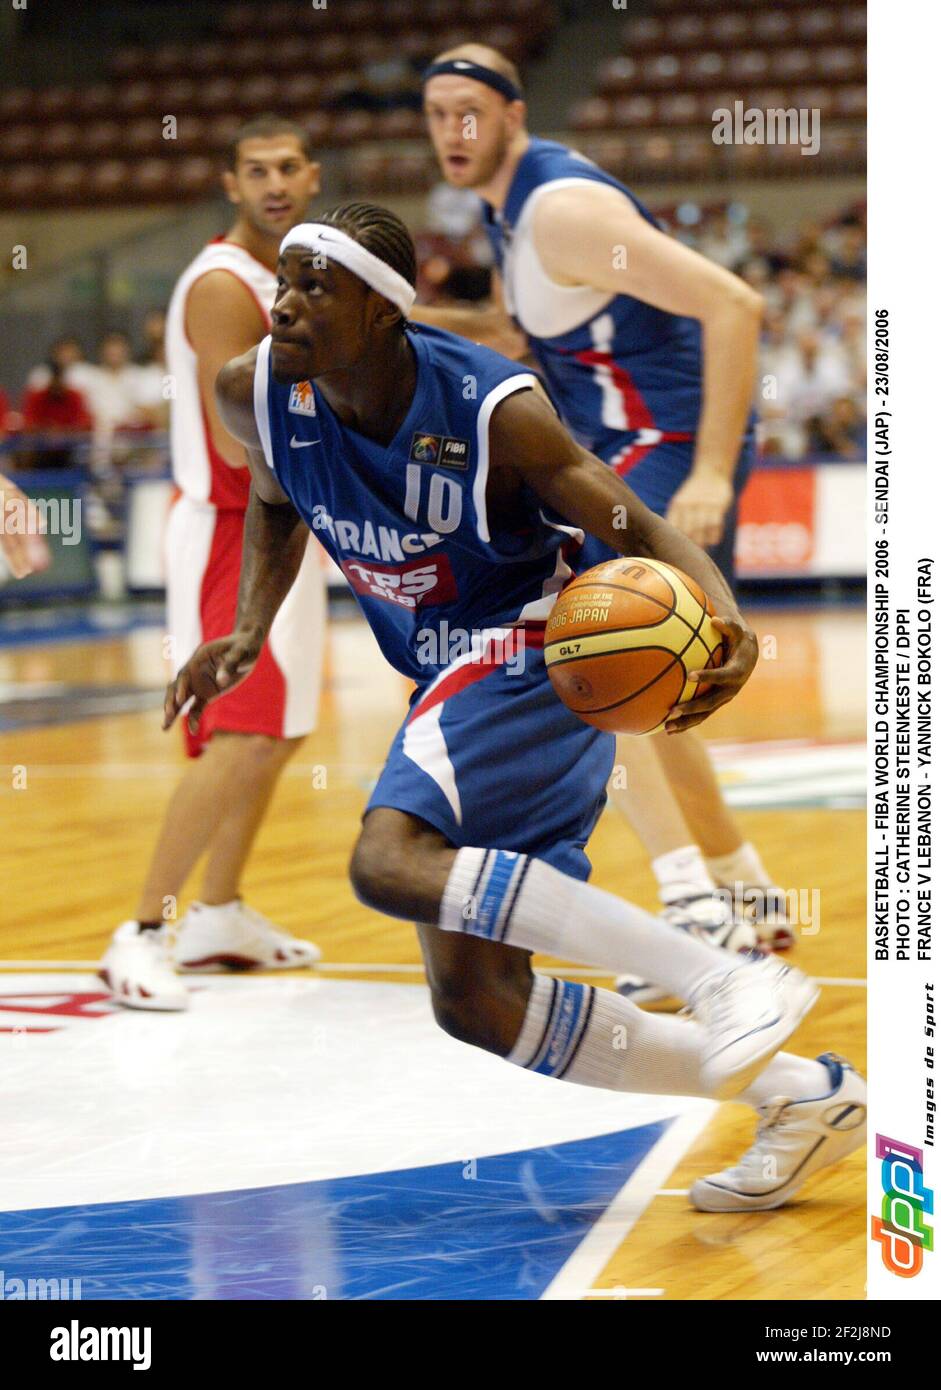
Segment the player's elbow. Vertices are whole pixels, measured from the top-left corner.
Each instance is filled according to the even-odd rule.
[[[755,325],[760,325],[764,314],[765,306],[764,297],[741,280],[736,278],[729,291],[728,303],[743,320]]]

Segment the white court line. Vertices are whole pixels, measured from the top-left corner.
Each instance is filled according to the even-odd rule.
[[[687,1196],[690,1189],[673,1189],[663,1188],[658,1191],[656,1195],[659,1196]]]
[[[545,1290],[541,1299],[552,1301],[571,1301],[585,1298],[586,1291],[599,1292],[592,1287],[612,1256],[629,1234],[667,1177],[718,1109],[716,1102],[697,1102],[695,1109],[678,1116],[621,1189],[604,1214],[594,1225]]]
[[[350,963],[320,962],[314,969],[314,973],[357,973],[424,974],[424,967],[420,964],[386,963]],[[87,961],[36,961],[0,960],[0,971],[31,970],[45,970],[80,971],[97,970],[101,960]],[[590,978],[611,979],[616,972],[610,970],[562,966],[557,972],[541,968],[536,969],[536,974],[575,976]],[[835,977],[812,977],[815,983],[824,986],[841,986],[867,988],[867,979]],[[242,977],[252,978],[250,973]]]

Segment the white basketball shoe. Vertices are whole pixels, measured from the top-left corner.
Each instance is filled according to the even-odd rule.
[[[846,1060],[829,1052],[816,1059],[828,1070],[832,1087],[823,1096],[797,1100],[779,1096],[760,1107],[758,1129],[755,1141],[736,1166],[695,1181],[690,1191],[690,1203],[700,1210],[710,1212],[769,1211],[787,1202],[811,1175],[847,1156],[866,1141],[866,1083]]]
[[[725,1100],[739,1093],[763,1068],[769,1058],[783,1046],[819,997],[819,988],[802,973],[773,957],[753,958],[736,967],[708,977],[695,990],[689,1002],[691,1014],[708,1034],[700,1073],[712,1096]]]
[[[119,925],[102,959],[98,974],[111,991],[115,1001],[129,1008],[159,1011],[179,1011],[189,1006],[189,993],[175,972],[171,952],[170,930],[166,927],[141,931],[137,921],[130,920]]]
[[[261,969],[292,969],[313,966],[322,955],[317,946],[280,930],[261,914],[238,900],[222,905],[192,904],[178,926],[172,957],[178,968],[190,972]]]
[[[785,890],[775,886],[759,888],[745,886],[742,895],[747,907],[748,918],[753,922],[759,943],[767,949],[776,952],[790,949],[796,942],[796,935],[791,920],[790,908]]]
[[[682,899],[665,907],[659,915],[662,920],[710,944],[746,954],[758,947],[758,939],[754,923],[734,914],[725,894],[705,894]],[[666,989],[637,975],[623,974],[615,979],[615,990],[635,1004],[650,1011],[677,1012],[683,1004]]]

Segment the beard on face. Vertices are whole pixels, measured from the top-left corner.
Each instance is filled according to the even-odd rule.
[[[468,158],[477,163],[477,167],[472,169],[472,180],[464,186],[472,189],[489,183],[504,161],[509,145],[509,138],[501,128],[490,151],[478,151],[473,154],[468,153]]]

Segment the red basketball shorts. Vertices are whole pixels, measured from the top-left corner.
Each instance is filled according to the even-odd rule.
[[[197,735],[191,735],[183,722],[187,753],[198,757],[215,730],[287,738],[302,737],[316,727],[320,694],[326,610],[324,571],[319,547],[310,536],[300,571],[277,615],[253,673],[230,694],[217,699],[204,710]],[[175,501],[169,516],[165,540],[169,632],[174,669],[178,671],[200,644],[229,634],[234,626],[241,561],[244,513],[195,502],[184,496]]]

